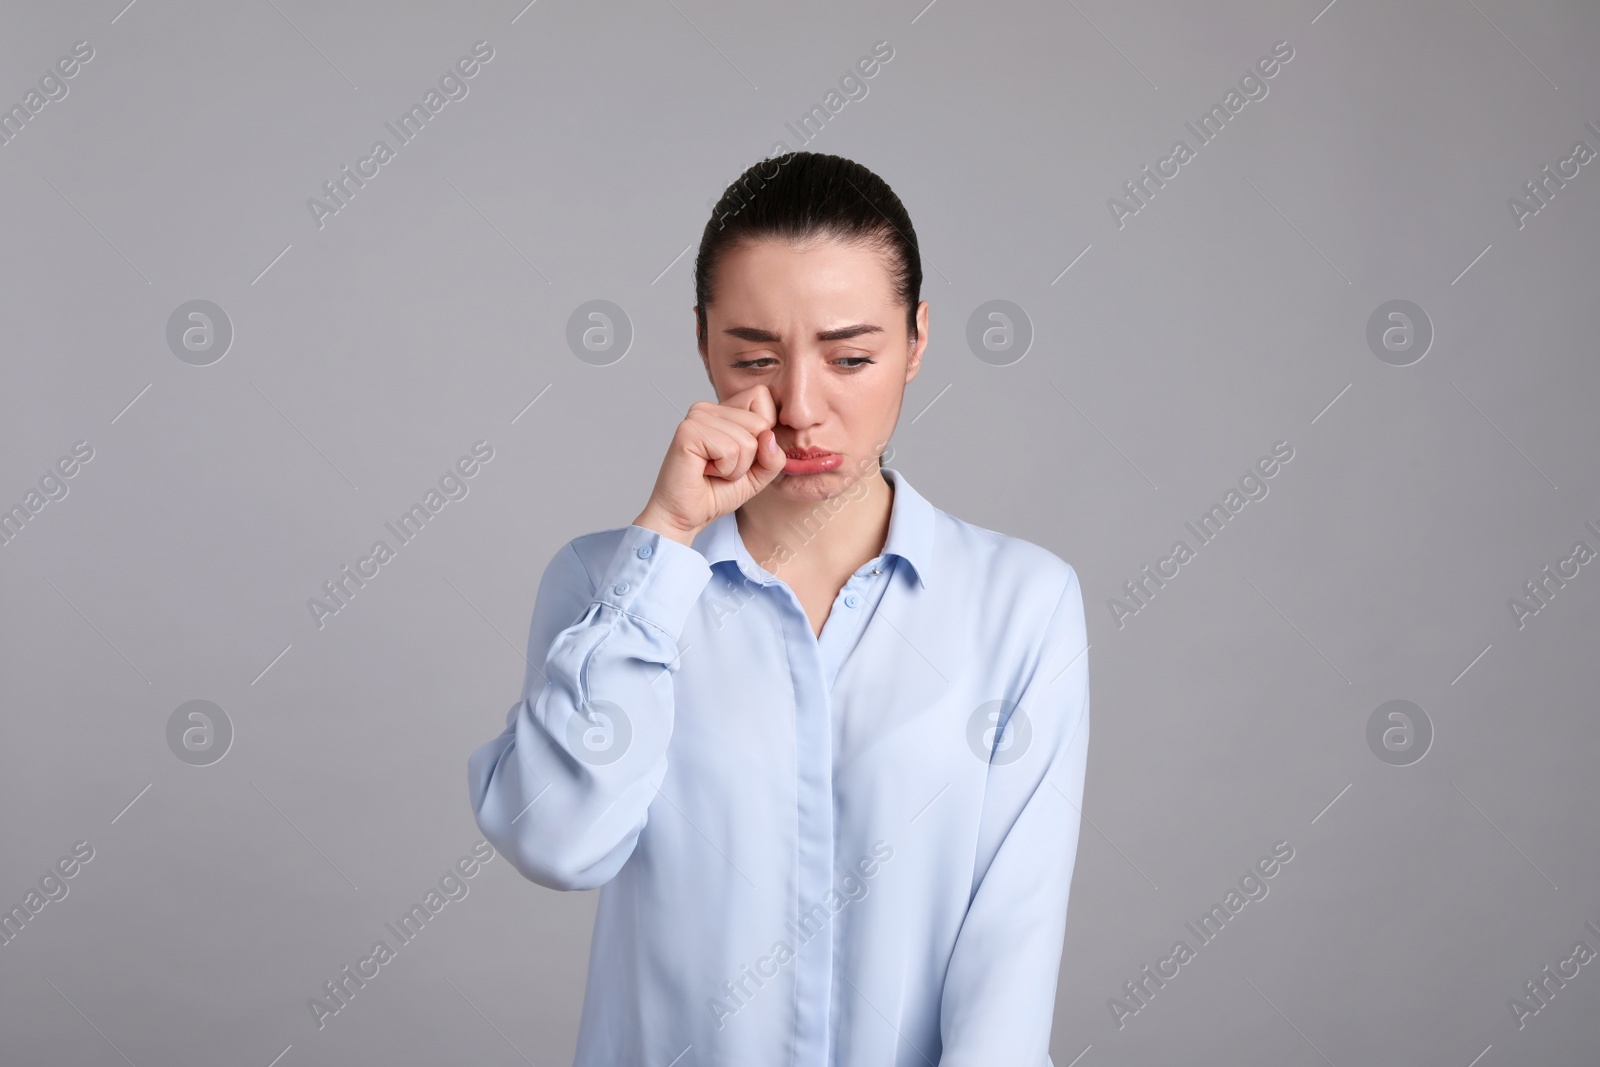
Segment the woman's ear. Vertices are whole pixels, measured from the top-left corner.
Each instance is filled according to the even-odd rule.
[[[716,386],[709,364],[709,353],[704,334],[701,332],[699,307],[695,305],[695,326],[697,346],[708,381],[712,386],[714,394]]]
[[[915,337],[909,340],[909,349],[905,382],[909,383],[919,371],[928,338],[929,301],[924,300],[919,303],[916,314],[917,332]]]

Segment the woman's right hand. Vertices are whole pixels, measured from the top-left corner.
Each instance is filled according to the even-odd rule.
[[[652,495],[634,524],[650,528],[687,545],[707,524],[736,509],[765,488],[782,470],[787,460],[775,437],[776,408],[767,385],[758,384],[734,394],[721,403],[695,402],[678,426],[661,467]]]

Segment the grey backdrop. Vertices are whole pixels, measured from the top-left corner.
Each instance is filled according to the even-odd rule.
[[[521,648],[543,565],[573,535],[629,522],[644,502],[675,422],[710,391],[693,346],[691,267],[709,204],[743,168],[781,147],[842,153],[879,171],[907,203],[923,247],[932,341],[895,435],[891,462],[946,512],[1050,547],[1081,574],[1090,630],[1094,743],[1051,1045],[1055,1064],[1503,1064],[1592,1063],[1600,1026],[1600,850],[1595,849],[1600,516],[1595,345],[1600,224],[1600,10],[1581,2],[1278,3],[750,5],[714,2],[363,4],[109,2],[8,4],[0,17],[0,106],[16,106],[0,156],[5,355],[1,409],[4,602],[1,903],[14,924],[0,950],[0,1056],[7,1064],[568,1064],[574,1045],[595,896],[545,891],[496,858],[456,882],[444,876],[480,841],[466,798],[466,755],[500,730],[525,670]],[[468,889],[321,1027],[308,1003],[441,881]],[[1294,854],[1208,943],[1188,930],[1280,841]],[[321,626],[307,603],[382,538],[396,554]],[[457,494],[404,546],[386,528],[442,481]],[[324,189],[382,139],[394,150],[336,212]],[[1182,938],[1194,955],[1142,1003],[1126,990]],[[1193,554],[1137,604],[1125,590],[1183,539]],[[387,129],[445,78],[435,114],[407,144]],[[1216,503],[1233,517],[1204,545],[1189,527]],[[480,440],[493,457],[459,482],[445,476]],[[1277,444],[1293,456],[1259,481],[1248,474]],[[493,57],[445,77],[478,41]],[[847,77],[883,41],[872,78]],[[1216,104],[1211,142],[1191,132]]]

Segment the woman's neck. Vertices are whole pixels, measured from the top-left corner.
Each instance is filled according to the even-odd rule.
[[[736,513],[737,529],[748,551],[758,564],[780,578],[797,575],[848,574],[883,552],[888,532],[894,492],[891,482],[876,468],[833,498],[795,500],[771,492],[772,487],[749,500]]]

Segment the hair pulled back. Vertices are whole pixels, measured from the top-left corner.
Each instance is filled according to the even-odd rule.
[[[743,241],[773,238],[802,242],[815,238],[830,238],[863,243],[883,253],[889,266],[891,283],[897,302],[906,308],[908,338],[917,340],[916,315],[923,276],[915,231],[901,200],[879,176],[861,164],[836,155],[799,151],[769,157],[750,167],[723,192],[704,230],[695,265],[695,295],[700,344],[705,345],[708,334],[706,310],[714,300],[713,283],[717,266],[728,249]]]

